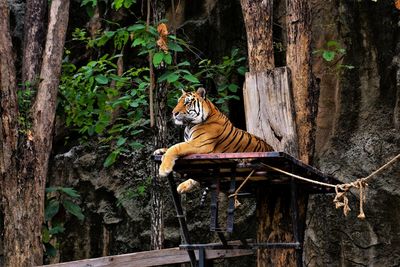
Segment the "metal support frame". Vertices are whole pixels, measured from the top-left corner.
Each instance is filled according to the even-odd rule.
[[[173,177],[172,173],[168,175],[168,180],[172,197],[179,222],[183,241],[186,245],[191,243],[189,235],[189,233],[186,221],[184,216],[180,197],[177,192],[176,189],[176,184]],[[195,254],[193,250],[188,250],[188,253],[192,267],[196,267],[196,258]]]
[[[296,264],[298,267],[302,266],[302,256],[304,236],[302,232],[304,229],[304,222],[299,222],[299,219],[303,219],[304,214],[299,214],[299,208],[297,200],[299,196],[299,185],[303,188],[301,197],[307,197],[309,193],[325,193],[332,192],[325,188],[318,187],[298,182],[291,178],[286,178],[281,180],[273,179],[266,179],[272,185],[280,185],[284,184],[289,186],[290,196],[290,213],[294,240],[293,242],[269,243],[258,243],[253,240],[227,241],[222,231],[232,232],[234,223],[234,198],[229,198],[228,205],[226,227],[225,229],[220,228],[218,224],[218,195],[220,190],[220,186],[224,186],[221,181],[229,182],[228,192],[231,194],[235,192],[236,181],[239,177],[245,178],[249,169],[260,169],[268,172],[260,162],[282,166],[283,163],[285,169],[290,169],[292,173],[297,173],[308,176],[312,175],[317,181],[328,182],[334,184],[339,183],[335,178],[326,176],[316,169],[302,163],[298,160],[282,152],[254,152],[250,153],[226,153],[204,154],[196,154],[183,158],[181,162],[177,162],[177,171],[181,173],[191,173],[200,177],[206,178],[209,183],[211,177],[211,211],[210,230],[217,232],[218,236],[221,241],[220,243],[196,244],[192,244],[189,237],[189,233],[186,221],[184,217],[180,197],[176,190],[176,185],[172,173],[168,177],[168,181],[178,220],[180,225],[183,244],[179,245],[181,249],[188,250],[188,253],[192,267],[201,266],[206,266],[207,263],[205,254],[207,249],[249,249],[253,250],[262,249],[296,249]],[[199,262],[196,261],[196,257],[194,250],[199,250]],[[161,161],[161,157],[155,157],[155,161]],[[242,193],[239,195],[245,195],[248,193]],[[207,174],[203,173],[205,169]]]

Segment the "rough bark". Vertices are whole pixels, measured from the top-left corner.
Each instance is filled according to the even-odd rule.
[[[11,113],[13,122],[16,123],[18,114],[16,106],[17,101],[15,95],[16,89],[15,78],[10,78],[12,82],[2,77],[2,84],[11,88],[7,91],[2,88],[2,144],[7,146],[2,154],[2,199],[4,218],[4,244],[5,266],[28,266],[41,265],[43,258],[43,247],[41,239],[41,232],[44,219],[44,190],[48,165],[48,159],[51,151],[53,127],[55,114],[56,101],[63,49],[68,21],[69,1],[61,0],[54,0],[51,7],[49,25],[45,53],[41,70],[41,78],[35,102],[32,108],[33,125],[31,131],[21,132],[20,140],[17,145],[17,135],[18,130],[15,123],[14,130],[10,133],[9,124]],[[8,29],[4,25],[8,24],[7,7],[2,0],[1,9],[4,19],[1,23],[2,30],[1,41],[2,59],[8,59],[3,61],[1,74],[6,74],[5,66],[13,71],[12,51],[7,51],[11,46],[11,39],[7,37]],[[3,92],[7,93],[7,98],[3,97]],[[8,101],[13,104],[3,106]],[[9,138],[14,141],[8,142]],[[11,73],[10,77],[15,77]]]
[[[307,0],[286,0],[287,16],[287,46],[286,59],[287,65],[291,70],[293,91],[296,115],[296,121],[299,144],[299,159],[306,163],[311,163],[313,157],[315,142],[315,128],[317,111],[318,95],[317,87],[313,85],[311,67],[311,12]]]
[[[272,36],[273,16],[273,0],[241,0],[242,10],[246,28],[248,49],[249,72],[254,72],[263,71],[274,68],[273,35]]]
[[[24,85],[32,86],[39,82],[39,75],[42,57],[45,33],[45,18],[47,7],[47,0],[28,0],[26,3],[25,13],[24,28],[23,56],[22,63],[22,81]]]
[[[283,151],[297,158],[298,152],[297,135],[295,122],[293,100],[292,94],[290,70],[284,66],[273,70],[255,73],[246,73],[246,79],[244,89],[244,101],[246,120],[246,127],[248,131],[265,140],[277,151]]]
[[[0,73],[1,99],[0,97],[1,104],[0,108],[1,122],[0,129],[1,133],[0,138],[0,169],[2,176],[12,169],[15,153],[17,146],[18,133],[17,126],[18,106],[17,106],[16,83],[16,75],[14,57],[9,25],[9,10],[6,0],[1,0],[0,3],[0,50]]]
[[[162,67],[158,69],[154,69],[152,59],[153,54],[150,52],[149,59],[151,80],[150,87],[150,118],[153,123],[154,135],[154,139],[155,147],[158,148],[167,147],[167,141],[168,131],[167,124],[168,118],[167,107],[167,96],[168,90],[166,85],[156,84],[157,74],[161,69]],[[158,172],[158,165],[153,164],[152,175],[153,178],[151,190],[151,249],[162,249],[164,246],[165,233],[164,232],[164,212],[165,205],[163,193],[163,180],[160,179]],[[165,9],[162,2],[157,2],[159,3],[152,2],[153,6],[153,20],[157,21],[159,19],[164,16]],[[148,0],[147,11],[147,24],[150,20],[150,0]]]

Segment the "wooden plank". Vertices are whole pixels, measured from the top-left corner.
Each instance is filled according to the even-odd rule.
[[[266,71],[253,73],[246,73],[246,79],[244,87],[244,102],[247,131],[265,140],[277,151],[283,151],[295,157],[298,156],[297,135],[292,97],[290,80],[291,80],[289,68],[285,67],[281,67]]]
[[[133,253],[121,255],[103,257],[55,264],[49,265],[43,265],[47,267],[120,267],[144,267],[177,264],[190,262],[188,254],[186,250],[182,250],[178,248],[168,248],[170,249],[165,249]],[[230,258],[251,255],[255,255],[252,250],[222,250],[206,250],[206,259],[208,260]],[[198,251],[195,251],[197,261],[198,259]]]

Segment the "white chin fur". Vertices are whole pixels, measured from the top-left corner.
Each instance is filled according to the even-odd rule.
[[[183,122],[180,120],[175,119],[174,121],[176,125],[183,125]]]

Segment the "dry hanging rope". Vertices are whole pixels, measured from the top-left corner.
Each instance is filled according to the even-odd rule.
[[[234,207],[236,208],[242,204],[238,201],[237,196],[238,198],[238,193],[239,193],[241,189],[245,184],[248,180],[253,174],[255,171],[256,170],[252,170],[250,173],[237,189],[234,193],[228,196],[228,198],[234,197]]]
[[[358,217],[360,219],[365,219],[365,215],[363,209],[363,204],[366,199],[365,194],[365,190],[368,185],[368,181],[374,176],[392,164],[400,158],[400,154],[399,154],[393,158],[385,164],[376,170],[366,177],[358,179],[352,182],[343,184],[335,185],[321,182],[317,181],[293,174],[272,166],[262,163],[261,164],[271,169],[276,171],[287,175],[297,179],[302,180],[307,182],[324,186],[329,187],[335,188],[336,195],[333,201],[337,209],[343,207],[343,212],[346,217],[351,209],[350,209],[348,202],[346,194],[351,188],[355,188],[359,190],[360,207],[360,211]],[[234,196],[235,200],[235,208],[241,204],[237,199],[238,194],[241,189],[247,181],[253,174],[255,170],[253,170],[238,188],[234,194],[229,195],[229,198]]]

